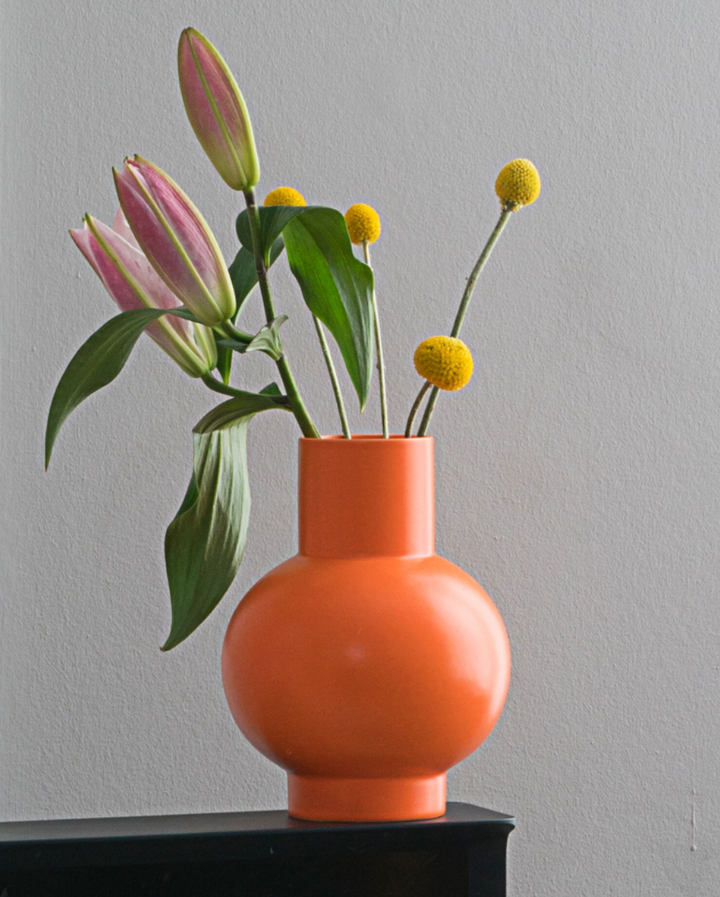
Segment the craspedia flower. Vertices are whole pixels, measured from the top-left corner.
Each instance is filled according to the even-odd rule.
[[[370,205],[359,203],[351,206],[345,213],[345,219],[351,242],[356,245],[361,245],[366,242],[371,244],[377,240],[381,232],[380,216]]]
[[[303,196],[298,191],[291,187],[283,186],[272,190],[267,196],[264,201],[264,207],[281,205],[292,206],[304,206],[307,204]]]
[[[436,336],[424,340],[416,349],[414,355],[414,365],[418,374],[435,386],[445,391],[455,391],[464,387],[469,381],[473,372],[473,360],[470,350],[464,342],[457,338],[445,336]]]
[[[503,208],[509,208],[513,210],[533,203],[539,196],[541,189],[541,183],[539,174],[532,162],[526,159],[517,159],[505,165],[500,172],[495,182],[495,190]]]

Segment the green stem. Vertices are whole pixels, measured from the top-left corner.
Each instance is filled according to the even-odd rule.
[[[222,394],[234,397],[243,396],[243,391],[234,388],[214,378],[211,373],[206,373],[201,379],[209,389]]]
[[[478,278],[483,269],[513,210],[512,208],[505,208],[501,213],[500,217],[469,277],[455,320],[451,333],[451,337],[457,337],[461,327]]]
[[[382,428],[383,438],[389,438],[386,386],[385,375],[385,370],[380,327],[378,307],[374,285],[373,283],[372,298],[372,302],[374,321],[374,329],[378,361],[377,365],[379,380]],[[362,245],[366,264],[371,267],[370,251],[368,242],[364,240]]]
[[[260,217],[255,198],[254,190],[250,188],[244,192],[248,213],[248,219],[251,231],[257,275],[267,322],[270,325],[276,316],[270,291],[266,265],[261,246],[261,240]],[[282,356],[276,363],[289,400],[291,409],[297,420],[303,435],[307,437],[320,438],[319,432],[311,419],[303,401],[286,357]]]
[[[351,436],[345,408],[337,375],[328,344],[321,323],[317,317],[313,314],[313,319],[323,353],[333,389],[344,435],[348,440]]]
[[[436,404],[439,393],[439,387],[433,387],[430,397],[426,406],[424,414],[421,420],[420,426],[417,433],[417,436],[424,436],[426,433],[428,425]]]
[[[230,338],[247,345],[251,342],[254,337],[252,335],[239,330],[229,320],[215,328],[221,331]]]
[[[514,209],[506,206],[502,211],[498,221],[472,271],[466,285],[450,336],[457,339],[477,280]],[[439,388],[434,386],[428,401],[417,435],[424,436],[426,432],[439,395]]]
[[[429,381],[425,381],[414,402],[409,415],[406,426],[404,436],[409,439],[412,435],[412,427],[416,414],[425,395],[431,385]]]

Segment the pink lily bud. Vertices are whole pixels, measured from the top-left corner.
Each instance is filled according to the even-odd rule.
[[[238,191],[248,190],[258,183],[260,172],[253,132],[244,99],[232,74],[222,57],[208,39],[192,27],[182,31],[178,49],[178,63],[180,86],[186,111],[194,132],[213,165],[229,186]]]
[[[136,155],[132,160],[126,159],[121,173],[114,170],[116,189],[124,215],[143,253],[162,279],[187,308],[204,324],[216,326],[228,320],[236,309],[236,300],[228,269],[216,240],[203,216],[177,184],[160,168]]]
[[[111,228],[86,214],[83,228],[70,230],[70,235],[121,310],[144,308],[172,309],[180,306],[179,301],[157,274],[141,251],[120,209]],[[190,376],[201,377],[213,369],[217,360],[216,346],[212,331],[203,325],[196,324],[169,314],[151,324],[145,332]]]

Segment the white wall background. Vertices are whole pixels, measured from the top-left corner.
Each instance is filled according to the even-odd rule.
[[[484,582],[505,618],[514,652],[514,678],[503,718],[487,744],[450,774],[450,797],[517,814],[510,854],[510,892],[516,895],[714,897],[720,892],[720,744],[718,555],[720,495],[719,137],[720,7],[709,0],[608,0],[601,4],[543,0],[382,2],[378,0],[123,1],[1,0],[2,96],[2,592],[0,640],[0,820],[261,809],[284,806],[284,775],[249,748],[232,724],[221,690],[218,659],[224,628],[239,596],[265,571],[295,551],[295,432],[290,418],[256,420],[250,437],[255,506],[246,562],[229,597],[191,640],[166,656],[158,650],[170,627],[161,544],[184,491],[191,462],[190,428],[214,400],[144,338],[120,379],[77,410],[62,431],[49,473],[41,469],[45,417],[57,379],[79,344],[115,310],[67,234],[87,210],[108,222],[116,209],[110,168],[137,151],[167,169],[197,200],[231,259],[238,199],[217,177],[186,124],[176,80],[175,47],[181,28],[192,23],[217,43],[237,75],[251,109],[264,171],[259,192],[292,183],[312,201],[340,207],[364,200],[380,210],[385,231],[374,253],[392,388],[393,427],[399,430],[419,383],[409,359],[418,340],[449,328],[466,277],[498,214],[493,178],[506,160],[532,158],[543,176],[543,196],[513,218],[481,281],[463,336],[479,358],[479,374],[464,393],[441,402],[433,424],[438,446],[439,549]],[[336,429],[332,400],[311,331],[289,279],[275,276],[294,365],[324,430]],[[257,388],[269,379],[262,359],[255,359],[244,382]],[[377,430],[377,405],[360,426]]]

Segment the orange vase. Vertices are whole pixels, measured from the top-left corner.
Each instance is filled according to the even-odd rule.
[[[476,749],[490,733],[502,710],[510,678],[510,648],[502,618],[486,592],[466,573],[434,552],[434,475],[432,438],[370,437],[300,439],[299,472],[299,553],[267,574],[246,594],[231,619],[223,647],[222,670],[225,691],[233,717],[249,741],[263,754],[288,771],[289,814],[304,819],[330,821],[370,821],[432,818],[445,812],[446,771]]]

